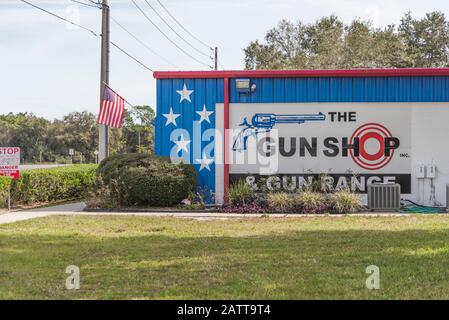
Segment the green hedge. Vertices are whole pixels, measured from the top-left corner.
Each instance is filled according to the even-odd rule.
[[[12,182],[11,191],[12,200],[14,205],[21,204],[28,204],[44,202],[49,202],[63,200],[78,199],[82,197],[95,181],[97,165],[75,165],[46,169],[41,169],[22,171],[20,180],[15,180]]]
[[[0,176],[0,208],[2,208],[7,207],[8,191],[9,187],[11,184],[11,178],[9,177]]]
[[[186,199],[196,189],[196,171],[192,165],[171,163],[170,158],[158,157],[151,157],[145,154],[127,154],[123,155],[115,155],[104,160],[100,165],[98,170],[98,174],[104,184],[108,187],[110,192],[115,193],[114,199],[118,199],[118,205],[123,206],[171,206],[179,204],[182,200]]]

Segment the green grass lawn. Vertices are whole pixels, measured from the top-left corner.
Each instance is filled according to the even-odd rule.
[[[226,221],[198,221],[169,218],[121,217],[76,217],[44,218],[0,226],[0,299],[42,298],[57,299],[121,299],[125,298],[140,299],[282,299],[357,298],[368,299],[449,298],[449,216],[374,217],[328,217],[285,219],[264,218]],[[76,291],[65,290],[65,270],[68,265],[77,265],[81,271],[81,289]],[[365,286],[366,275],[365,268],[369,265],[378,265],[381,273],[381,290],[368,290]]]

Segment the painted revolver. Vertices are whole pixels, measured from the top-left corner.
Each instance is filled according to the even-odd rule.
[[[284,114],[262,113],[256,113],[252,118],[249,124],[246,116],[240,125],[243,129],[238,134],[233,143],[233,151],[239,151],[246,150],[248,138],[252,136],[256,137],[260,133],[270,132],[276,124],[302,124],[308,121],[324,121],[327,117],[322,113],[320,112],[315,114]]]

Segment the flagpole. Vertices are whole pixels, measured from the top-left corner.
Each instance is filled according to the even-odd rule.
[[[101,52],[101,71],[100,94],[100,104],[101,104],[103,93],[104,93],[105,85],[107,86],[109,82],[109,54],[110,46],[109,15],[109,0],[102,0],[102,15]],[[106,158],[109,154],[109,129],[107,125],[99,125],[99,156],[98,154],[99,162]]]

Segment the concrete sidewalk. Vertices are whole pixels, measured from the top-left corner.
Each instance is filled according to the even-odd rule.
[[[228,213],[206,212],[86,212],[82,210],[86,207],[84,203],[74,203],[70,204],[14,212],[8,213],[0,214],[0,224],[5,224],[37,218],[52,216],[77,215],[84,216],[134,216],[157,217],[170,217],[185,218],[199,220],[215,220],[238,219],[256,218],[267,217],[267,214],[244,214]],[[304,214],[269,214],[268,218],[294,218],[317,217],[331,217],[336,218],[345,216],[347,215],[338,215],[334,214],[330,215]],[[394,216],[399,217],[410,216],[410,214],[404,213],[393,213],[370,213],[350,214],[350,216],[368,216],[372,217],[379,216]]]
[[[20,211],[8,212],[0,214],[0,224],[11,223],[36,218],[49,216],[54,215],[71,215],[76,214],[82,212],[85,207],[85,203],[72,203],[74,204],[69,204],[50,207],[46,207],[34,209]]]

